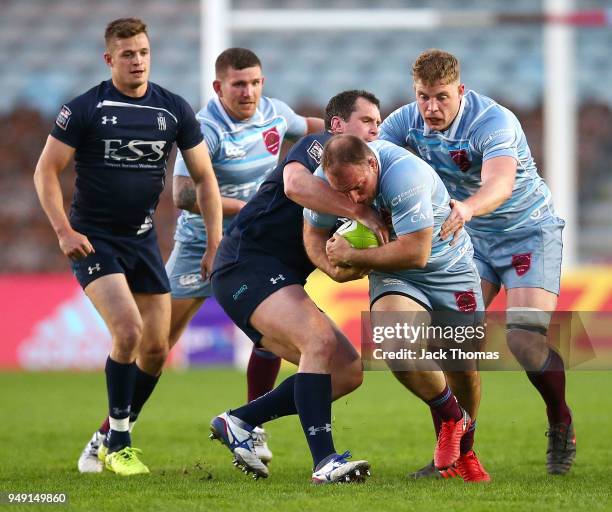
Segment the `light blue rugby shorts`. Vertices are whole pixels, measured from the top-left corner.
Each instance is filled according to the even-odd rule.
[[[481,278],[499,286],[503,285],[506,289],[517,288],[541,288],[559,295],[562,254],[562,232],[565,222],[557,217],[552,217],[539,223],[500,233],[478,231],[466,228],[471,237],[474,248],[474,258]]]

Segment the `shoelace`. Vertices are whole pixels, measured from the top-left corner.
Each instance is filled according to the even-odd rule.
[[[552,440],[552,448],[555,449],[559,448],[558,444],[564,447],[567,441],[566,436],[567,438],[567,429],[562,427],[557,427],[549,429],[544,435]]]
[[[440,443],[440,448],[445,448],[451,443],[452,439],[452,433],[455,427],[458,422],[454,422],[451,426],[451,421],[443,422],[441,428],[440,433],[438,439]],[[461,419],[457,421],[462,421]]]
[[[137,463],[136,455],[143,452],[140,449],[131,447],[126,447],[118,452],[117,451],[119,457],[123,458],[126,463],[132,465]]]
[[[265,432],[258,432],[252,431],[251,435],[254,443],[260,445],[262,445],[267,442],[268,438],[269,438],[268,434]]]
[[[476,472],[480,476],[484,475],[484,471],[482,467],[476,457],[474,453],[470,454],[458,463],[459,470],[463,469],[463,467],[469,467],[472,471]]]
[[[352,454],[347,450],[342,454],[337,456],[335,460],[335,462],[340,462],[344,463],[348,461],[346,460],[352,457]]]

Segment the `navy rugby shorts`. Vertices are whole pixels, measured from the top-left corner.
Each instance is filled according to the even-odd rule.
[[[170,286],[158,245],[155,230],[151,229],[142,235],[122,236],[106,233],[85,234],[96,251],[83,259],[77,260],[71,260],[72,271],[83,289],[96,279],[106,275],[118,273],[124,274],[132,293],[164,294],[170,292]]]
[[[256,346],[260,345],[262,334],[253,327],[250,323],[251,316],[257,307],[269,296],[283,287],[296,284],[304,286],[307,279],[299,272],[272,256],[258,252],[241,252],[240,258],[237,262],[228,263],[220,267],[216,266],[211,278],[214,297],[235,324],[253,341]]]

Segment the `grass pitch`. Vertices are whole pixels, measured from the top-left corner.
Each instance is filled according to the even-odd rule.
[[[102,373],[0,373],[0,406],[2,425],[0,432],[0,492],[66,492],[69,497],[69,505],[53,505],[56,509],[87,510],[235,510],[269,511],[344,510],[541,510],[612,510],[612,428],[612,374],[608,372],[569,372],[568,377],[569,402],[574,411],[579,455],[571,473],[564,477],[547,476],[545,469],[546,426],[543,403],[523,374],[511,372],[483,373],[483,395],[475,449],[494,480],[488,485],[468,485],[459,479],[448,481],[409,481],[404,475],[431,460],[434,442],[429,410],[399,385],[388,372],[369,372],[361,389],[336,403],[333,410],[336,447],[339,452],[350,448],[356,458],[366,458],[372,463],[372,478],[364,485],[313,486],[309,483],[311,460],[296,417],[283,418],[267,425],[274,457],[270,479],[255,481],[233,468],[228,449],[208,440],[208,422],[215,414],[243,402],[245,395],[245,375],[231,370],[206,371],[166,372],[133,433],[134,445],[143,449],[143,459],[153,474],[126,479],[107,472],[96,475],[80,475],[75,467],[79,453],[103,417],[105,406],[105,386]],[[11,505],[7,510],[31,509],[42,505]]]

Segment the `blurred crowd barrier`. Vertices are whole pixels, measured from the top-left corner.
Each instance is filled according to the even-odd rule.
[[[66,273],[56,274],[0,274],[0,308],[3,320],[3,340],[0,346],[0,369],[49,370],[90,370],[103,368],[110,346],[110,337],[101,319],[72,276]],[[587,361],[571,369],[612,369],[612,271],[612,267],[593,267],[567,273],[563,278],[558,310],[579,312],[580,318],[574,315],[573,330],[578,323],[580,337],[572,348],[574,361]],[[178,367],[221,365],[243,367],[251,349],[250,343],[226,316],[214,300],[206,301],[171,354],[169,364]],[[330,316],[358,348],[361,342],[362,312],[368,311],[368,287],[366,279],[343,284],[336,283],[316,271],[308,280],[307,289],[320,308]],[[490,309],[495,311],[504,310],[503,293],[496,300]]]
[[[0,140],[0,273],[63,272],[68,269],[67,261],[60,252],[56,238],[39,206],[33,186],[32,177],[38,157],[54,121],[41,115],[38,111],[25,108],[20,108],[0,117],[0,124],[3,128],[3,136]],[[606,182],[610,182],[609,167],[612,156],[612,112],[608,106],[595,104],[582,105],[578,122],[579,195],[581,208],[603,201],[604,211],[610,203],[612,188],[603,186]],[[155,219],[159,240],[164,258],[170,253],[177,212],[171,201],[171,179],[167,179],[167,188],[162,195]],[[536,161],[546,176],[546,163],[542,161],[542,110],[538,108],[531,110],[515,110],[525,130]],[[74,170],[72,165],[61,176],[66,209],[68,209],[74,188]],[[310,105],[296,106],[296,111],[302,114],[322,116],[321,108]],[[612,256],[591,258],[589,254],[580,254],[583,261],[595,260],[612,262]],[[581,222],[588,228],[589,219],[581,217]],[[172,171],[174,155],[169,163],[169,176]]]

